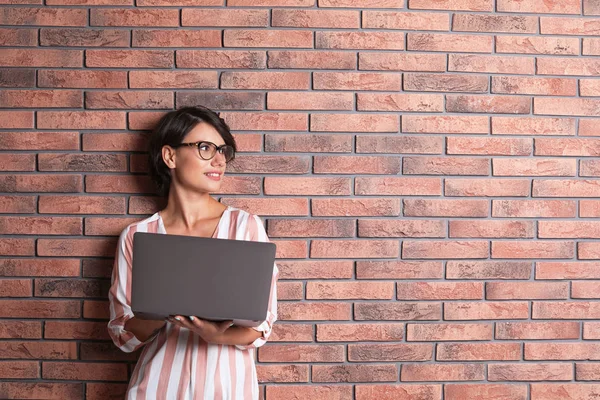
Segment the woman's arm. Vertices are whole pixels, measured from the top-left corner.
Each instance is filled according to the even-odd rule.
[[[150,338],[156,331],[161,329],[166,325],[166,321],[144,320],[134,317],[125,322],[124,329],[134,334],[139,341],[144,342]]]
[[[264,334],[252,328],[237,326],[231,326],[232,321],[225,321],[217,323],[193,317],[188,318],[180,315],[169,318],[169,321],[176,325],[186,328],[196,333],[206,342],[216,344],[248,346]]]

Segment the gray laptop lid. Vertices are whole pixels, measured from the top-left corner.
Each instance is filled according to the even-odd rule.
[[[135,232],[133,240],[132,293],[131,304],[132,310],[137,317],[148,319],[162,319],[169,315],[191,315],[210,320],[234,320],[241,325],[255,326],[266,319],[276,248],[275,244],[262,242],[208,238],[141,232]]]

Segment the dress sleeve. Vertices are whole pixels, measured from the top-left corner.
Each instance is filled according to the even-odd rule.
[[[242,350],[247,349],[258,348],[266,343],[272,331],[273,325],[277,319],[277,290],[276,285],[279,273],[276,263],[273,264],[273,276],[270,290],[268,311],[266,320],[262,322],[259,326],[251,328],[263,333],[262,336],[258,338],[252,343],[248,345],[235,345]],[[270,242],[264,227],[259,217],[255,215],[250,215],[248,222],[248,240],[264,242]]]
[[[131,302],[131,282],[132,260],[133,234],[128,226],[121,234],[118,241],[113,270],[111,278],[111,285],[108,296],[109,300],[110,318],[108,325],[108,332],[114,343],[118,347],[124,352],[129,353],[134,351],[153,340],[157,336],[158,332],[154,334],[144,342],[140,342],[134,334],[124,328],[125,323],[134,316],[130,306]]]

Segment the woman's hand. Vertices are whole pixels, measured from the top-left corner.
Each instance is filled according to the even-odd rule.
[[[205,341],[209,343],[214,343],[219,341],[219,338],[227,329],[233,325],[233,321],[229,320],[216,323],[211,321],[203,320],[197,317],[191,316],[189,318],[179,315],[168,317],[168,321],[175,325],[189,329],[197,334]]]

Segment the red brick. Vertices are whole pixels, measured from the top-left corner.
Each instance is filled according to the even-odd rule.
[[[0,297],[32,297],[32,280],[28,279],[2,279],[0,282]]]
[[[592,79],[581,79],[579,80],[581,96],[598,96],[598,93],[600,93],[600,87],[598,84],[598,82]]]
[[[298,10],[272,9],[271,24],[274,27],[287,27],[310,28],[345,28],[354,29],[359,28],[360,15],[358,11],[316,10]]]
[[[230,206],[243,209],[258,215],[271,216],[307,216],[309,212],[308,199],[298,198],[237,198],[221,198],[222,203]]]
[[[376,303],[355,303],[354,308],[355,320],[359,321],[364,320],[372,320],[376,321],[385,320],[437,320],[441,319],[442,312],[440,303],[415,302],[409,303],[393,302],[395,303],[385,303],[380,302]]]
[[[170,109],[174,107],[174,97],[172,92],[160,91],[137,91],[133,92],[115,91],[103,91],[99,92],[86,92],[86,108],[91,109]]]
[[[542,57],[537,59],[537,73],[540,75],[554,74],[552,75],[578,75],[593,76],[597,74],[597,70],[600,62],[595,58],[572,58]],[[577,59],[577,63],[573,61]]]
[[[246,92],[230,93],[201,91],[203,92],[177,92],[177,108],[184,106],[192,106],[201,104],[209,108],[223,110],[227,109],[250,110],[260,110],[264,107],[265,97],[264,93]],[[236,136],[236,140],[246,137],[244,136]],[[215,86],[217,83],[217,78],[215,74]],[[260,146],[257,150],[260,151]]]
[[[268,67],[280,69],[292,68],[305,69],[334,69],[343,70],[345,69],[352,70],[356,68],[357,58],[356,54],[348,52],[322,51],[295,51],[273,50],[268,52]],[[305,93],[309,95],[312,93]]]
[[[315,0],[288,0],[283,3],[278,0],[229,0],[227,5],[230,6],[258,7],[268,7],[272,6],[279,7],[311,7],[315,5]],[[217,4],[212,5],[221,5],[220,0]],[[193,0],[195,4],[198,0]]]
[[[4,318],[42,318],[46,319],[59,318],[80,318],[80,301],[74,300],[24,300],[0,300],[0,315]]]
[[[310,257],[319,258],[395,258],[399,256],[399,245],[398,241],[390,240],[363,240],[359,241],[351,240],[313,240],[311,244]]]
[[[503,237],[533,238],[535,225],[532,221],[501,221],[497,220],[487,221],[459,220],[449,221],[449,237],[464,238],[472,237],[479,238],[490,237],[488,238]]]
[[[62,256],[83,257],[87,256],[106,257],[114,257],[116,244],[116,239],[38,239],[37,244],[37,251],[39,256]]]
[[[493,324],[414,324],[408,323],[406,341],[435,341],[480,340],[492,340],[493,336]]]
[[[402,244],[402,258],[487,258],[489,255],[489,245],[487,241],[423,241],[404,240]]]
[[[77,343],[73,342],[59,341],[45,341],[41,342],[29,341],[5,341],[0,344],[0,349],[3,359],[41,359],[45,360],[58,359],[77,359]]]
[[[375,90],[379,91],[400,90],[402,81],[401,75],[397,74],[395,75],[380,73],[376,73],[338,72],[313,72],[313,89],[320,90]],[[355,114],[354,117],[363,117]],[[312,116],[320,115],[319,113]]]
[[[580,200],[580,217],[600,217],[600,201],[596,200]]]
[[[492,76],[492,93],[526,94],[535,95],[575,96],[577,92],[577,81],[574,79],[548,78],[509,77],[498,77]]]
[[[352,391],[352,386],[348,385],[344,386],[336,385],[327,386],[317,385],[304,385],[298,386],[288,385],[282,386],[268,385],[266,389],[266,395],[269,400],[282,400],[292,398],[300,399],[307,398],[317,399],[318,398],[336,400],[351,400],[353,396]],[[235,0],[239,2],[240,0]]]
[[[398,216],[400,213],[400,204],[398,199],[387,199],[383,198],[381,199],[311,199],[311,210],[313,216]]]
[[[37,115],[38,128],[43,129],[126,129],[125,113],[117,111],[39,111]]]
[[[42,235],[82,235],[82,222],[81,218],[69,217],[13,217],[7,216],[5,217],[0,217],[0,234],[10,234],[25,235],[29,234]]]
[[[306,72],[223,72],[221,76],[221,88],[224,89],[288,89],[305,90],[309,89],[310,83],[310,74]]]
[[[237,68],[266,69],[266,51],[208,50],[178,50],[176,53],[176,63],[178,68],[205,68],[209,69],[214,68],[222,69],[231,68]]]
[[[576,202],[565,200],[492,200],[492,217],[542,217],[567,218],[576,216]]]
[[[475,137],[447,137],[447,154],[455,154],[494,155],[513,155],[526,156],[532,154],[533,150],[533,143],[532,139],[526,138],[497,138]]]
[[[82,107],[83,101],[83,96],[80,91],[68,90],[15,90],[5,90],[0,93],[0,106],[8,108],[12,107],[19,108],[78,108]]]
[[[273,240],[277,247],[276,255],[276,259],[289,258],[304,258],[308,257],[308,244],[306,240]]]
[[[313,173],[318,174],[328,173],[335,174],[345,174],[349,173],[358,174],[391,174],[395,175],[400,173],[401,169],[401,162],[400,158],[392,157],[362,156],[315,156],[313,163]]]
[[[264,193],[267,195],[350,195],[351,191],[350,185],[351,183],[350,178],[321,178],[317,177],[313,178],[295,177],[266,177],[264,181]]]
[[[486,217],[488,214],[488,201],[484,200],[452,199],[404,199],[404,216],[448,217]]]
[[[326,321],[347,320],[351,320],[351,311],[350,304],[338,302],[333,303],[321,302],[297,302],[293,303],[287,302],[280,302],[278,305],[278,318],[282,321],[317,321],[322,320]]]
[[[440,361],[509,361],[507,360],[517,361],[521,360],[522,354],[520,343],[441,343],[437,347],[436,359]]]
[[[487,116],[431,116],[409,115],[403,115],[402,120],[402,132],[431,133],[458,134],[485,134],[489,133],[489,120]]]
[[[347,110],[349,111],[353,109],[354,95],[350,93],[329,93],[317,92],[313,93],[307,92],[287,92],[271,92],[267,94],[267,108],[270,110]]]
[[[405,3],[404,0],[379,0],[376,2],[369,0],[320,0],[318,5],[325,8],[328,7],[339,7],[370,8],[403,8]]]
[[[136,3],[137,6],[220,6],[224,4],[219,0],[137,0]]]
[[[280,282],[276,285],[278,285],[278,291],[277,296],[278,300],[302,300],[304,296],[304,290],[302,282]]]
[[[516,400],[527,400],[527,385],[501,384],[487,384],[444,384],[444,398],[447,400],[457,400],[477,398],[479,396],[485,399],[486,398],[493,399],[494,397],[511,399]]]
[[[598,282],[583,282],[577,281],[572,283],[571,296],[573,298],[584,298],[589,299],[598,297]]]
[[[272,130],[277,131],[281,130],[304,131],[308,129],[308,115],[303,113],[266,113],[262,112],[258,113],[244,112],[222,112],[220,115],[232,130]]]
[[[600,238],[600,221],[538,221],[538,236],[541,238]]]
[[[412,382],[431,381],[479,381],[485,379],[485,365],[481,364],[402,364],[402,369],[400,372],[400,380]]]
[[[369,219],[361,219],[359,222],[359,237],[445,237],[445,223],[441,221],[411,220],[391,220]]]
[[[600,385],[594,384],[583,384],[579,382],[571,384],[566,383],[556,384],[539,384],[531,383],[531,400],[541,400],[551,398],[563,398],[565,399],[569,397],[588,400],[592,400],[597,394],[600,389]]]
[[[424,53],[420,54],[402,53],[376,52],[361,52],[359,55],[359,70],[376,70],[399,71],[419,71],[442,72],[446,72],[446,55],[438,54],[430,54]]]
[[[531,276],[531,262],[507,261],[448,261],[446,268],[446,279],[512,279],[529,279]]]
[[[35,171],[36,167],[36,158],[35,154],[3,153],[5,154],[0,154],[0,171]]]
[[[376,299],[389,300],[393,298],[394,287],[393,282],[370,282],[365,281],[361,282],[308,282],[306,286],[306,298],[310,300],[317,299],[321,299],[338,300],[343,299],[347,300],[351,299],[364,300]]]
[[[105,236],[118,236],[128,225],[140,221],[139,217],[128,218],[94,217],[89,217],[85,219],[85,236],[92,236],[96,235]]]
[[[0,129],[21,129],[19,128],[29,129],[34,128],[34,116],[32,111],[0,111]]]
[[[309,172],[310,164],[310,159],[305,156],[290,156],[268,155],[243,155],[235,157],[237,158],[227,166],[230,173],[275,173],[298,174],[304,174]]]
[[[600,41],[596,38],[583,38],[582,53],[584,55],[600,55]],[[592,80],[581,80],[580,83],[584,83],[588,85],[597,87],[597,84],[592,82]]]
[[[354,237],[355,233],[355,221],[334,219],[327,220],[323,219],[315,220],[289,219],[270,219],[268,222],[268,233],[270,237]]]
[[[362,195],[441,195],[441,181],[437,178],[422,178],[400,177],[357,177],[355,180],[355,194]]]
[[[38,70],[38,87],[82,88],[127,88],[127,71],[103,71],[81,70]]]
[[[581,329],[580,322],[500,322],[496,324],[496,331],[495,335],[496,339],[513,340],[535,340],[544,339],[553,340],[570,339],[575,340],[579,339]]]
[[[521,74],[535,74],[535,60],[531,57],[501,56],[495,55],[491,56],[483,55],[461,54],[449,54],[448,71],[484,73]],[[480,88],[488,83],[487,80],[483,80],[478,77],[470,79],[456,75],[450,75],[456,81],[465,85],[477,85],[471,90],[467,90],[468,87],[462,90],[450,87],[450,91],[481,91]],[[438,76],[439,84],[450,83],[444,80],[444,76]],[[492,76],[493,80],[497,77]]]
[[[52,259],[30,258],[16,259],[4,258],[0,263],[0,276],[79,276],[80,264],[79,260],[62,258],[60,259]]]
[[[259,383],[287,383],[308,382],[309,370],[309,365],[257,365],[257,376]]]
[[[356,279],[439,279],[443,277],[443,264],[440,262],[430,262],[384,261],[357,261],[356,270]]]
[[[494,5],[492,0],[477,0],[473,1],[457,0],[411,0],[408,6],[412,9],[425,9],[446,10],[469,11],[493,11]]]
[[[125,214],[125,198],[121,197],[105,196],[40,196],[39,201],[39,213],[62,214]]]
[[[387,400],[402,400],[420,399],[442,400],[442,385],[419,385],[415,384],[405,385],[400,385],[381,384],[377,385],[356,385],[356,400],[368,400],[372,399]]]
[[[430,344],[411,344],[403,343],[401,344],[348,344],[348,360],[352,362],[387,361],[397,362],[404,361],[432,361],[433,346]]]
[[[132,38],[132,47],[221,47],[221,32],[210,30],[187,30],[179,29],[175,31],[171,30],[163,30],[144,29],[142,30],[134,30]]]
[[[534,179],[533,184],[532,197],[598,197],[599,190],[595,180],[576,180],[556,179],[550,180]]]
[[[492,258],[572,258],[575,254],[575,249],[574,242],[566,241],[492,241],[491,251],[492,253]]]
[[[431,51],[458,52],[491,53],[493,46],[493,40],[492,36],[457,34],[443,34],[421,33],[407,33],[407,50],[412,51]]]
[[[405,39],[404,38],[404,33],[400,32],[352,31],[337,32],[335,31],[316,31],[315,47],[318,49],[352,49],[365,50],[369,49],[378,50],[404,50]]]
[[[549,37],[543,37],[531,36],[527,37],[519,36],[496,36],[496,53],[503,53],[532,54],[561,55],[579,55],[579,39],[573,38]],[[538,74],[540,73],[538,68]]]
[[[35,256],[35,241],[32,239],[14,239],[8,238],[6,239],[0,239],[0,255],[7,256]]]
[[[83,383],[67,383],[45,382],[18,382],[0,382],[0,392],[9,399],[23,398],[22,395],[27,395],[27,398],[36,399],[71,400],[76,400],[81,399],[81,394],[83,390]]]
[[[117,154],[74,154],[52,153],[44,153],[38,155],[38,171],[80,171],[117,172],[127,172],[126,156]]]
[[[446,196],[528,196],[531,184],[529,180],[523,179],[483,179],[472,179],[446,178],[444,192]]]
[[[0,24],[5,25],[31,25],[54,26],[85,26],[87,23],[87,10],[83,9],[51,8],[45,7],[41,8],[27,7],[7,7],[3,9],[2,17],[0,17]]]
[[[452,23],[452,30],[459,32],[481,32],[485,33],[489,32],[500,33],[525,33],[534,34],[537,32],[538,18],[534,16],[518,15],[495,15],[473,14],[457,14],[454,15]]]
[[[516,1],[508,0],[498,0],[497,5],[497,11],[502,12],[534,13],[578,14],[581,14],[581,2],[578,0],[567,0],[543,2],[543,3],[533,0]]]
[[[50,175],[43,174],[27,175],[22,174],[18,175],[8,175],[0,176],[0,191],[5,192],[80,192],[82,188],[81,176],[61,174],[61,175],[54,174]]]
[[[96,340],[110,340],[105,322],[81,322],[59,321],[49,321],[45,323],[44,338],[49,339],[81,339],[85,340],[89,339]]]
[[[408,91],[431,92],[475,92],[484,93],[488,91],[489,81],[486,76],[472,76],[457,74],[424,74],[408,73],[404,75],[404,90]],[[443,122],[448,120],[451,116],[444,118],[434,117],[426,117],[434,122],[438,118]],[[458,120],[453,125],[461,121],[468,121],[463,117],[458,116],[453,118]],[[472,118],[474,122],[482,117],[477,118]],[[447,131],[451,133],[455,131]]]
[[[169,50],[86,50],[86,67],[130,68],[171,68],[174,66],[173,59],[173,51]]]
[[[84,363],[78,362],[42,362],[42,377],[45,379],[70,380],[93,380],[116,381],[127,381],[127,367],[125,364],[111,363],[94,363],[88,362]]]
[[[540,118],[518,117],[492,117],[492,134],[500,134],[519,135],[523,134],[530,135],[565,135],[570,136],[575,135],[576,124],[574,118]]]
[[[448,16],[440,13],[433,13],[419,12],[421,13],[405,12],[375,11],[363,11],[363,21],[362,28],[379,29],[419,30],[446,31],[450,29],[450,24]]]
[[[600,263],[588,262],[536,262],[536,279],[600,279]]]
[[[264,27],[268,26],[269,20],[268,10],[258,10],[218,9],[198,9],[184,8],[182,11],[182,26],[187,26],[230,27],[234,26],[239,27]]]
[[[85,300],[83,306],[83,317],[86,318],[96,319],[100,319],[109,320],[109,306],[108,301],[101,301]]]
[[[552,156],[556,155],[563,156],[587,156],[596,157],[600,156],[600,140],[593,138],[562,138],[558,139],[548,138],[535,138],[535,155],[547,155]]]
[[[44,49],[6,49],[0,49],[0,66],[15,67],[82,67],[83,63],[83,50],[66,50]]]
[[[127,26],[131,27],[140,26],[163,27],[175,27],[179,26],[179,10],[173,9],[143,9],[125,8],[117,9],[103,8],[90,9],[90,26]]]
[[[583,339],[596,339],[600,336],[599,334],[600,324],[596,322],[584,322],[583,333]]]
[[[588,99],[584,98],[576,99],[560,99],[559,103],[556,98],[534,98],[534,113],[537,114],[572,115],[577,116],[593,116],[597,115],[597,109],[600,102],[596,99]]]
[[[575,379],[578,381],[592,381],[597,380],[598,374],[598,368],[600,365],[600,363],[576,363],[576,375]]]
[[[4,28],[0,28],[0,46],[37,46],[37,29],[20,29]]]
[[[258,360],[261,362],[343,362],[345,358],[345,351],[343,345],[325,345],[321,344],[317,345],[274,344],[274,345],[265,346],[260,348],[258,354]]]
[[[574,379],[573,368],[572,363],[529,363],[525,364],[492,364],[488,366],[488,380],[491,381],[551,381],[555,380],[560,381],[569,381]]]
[[[405,175],[489,175],[490,171],[489,163],[489,159],[482,158],[458,157],[403,157],[403,164],[402,173]]]
[[[443,105],[444,101],[443,96],[435,94],[398,94],[394,93],[390,94],[366,93],[359,93],[357,96],[357,110],[362,111],[393,111],[426,112],[441,112],[445,109]]]
[[[353,264],[351,261],[312,261],[300,261],[290,262],[284,261],[278,263],[279,271],[279,279],[339,279],[352,278]]]
[[[399,128],[399,120],[397,116],[389,114],[313,114],[311,117],[310,131],[345,132],[349,131],[356,132],[398,132]]]
[[[129,32],[123,30],[107,29],[61,28],[48,28],[40,30],[40,44],[43,46],[65,46],[88,47],[129,47]],[[64,71],[68,73],[77,73],[85,71]]]
[[[377,341],[401,341],[404,337],[404,324],[384,324],[380,323],[374,324],[354,324],[317,324],[317,341],[320,342]]]
[[[346,365],[332,366],[316,365],[312,366],[312,382],[393,382],[397,381],[398,369],[397,365],[368,365]]]
[[[569,286],[568,282],[486,282],[486,299],[491,300],[499,300],[504,299],[508,300],[515,299],[567,299],[569,296]]]
[[[471,299],[483,299],[483,283],[477,282],[397,282],[397,300],[448,300]]]
[[[34,87],[36,78],[36,71],[33,69],[18,68],[18,69],[0,68],[0,87]]]
[[[484,302],[449,302],[444,305],[444,320],[490,320],[513,319],[529,319],[529,302],[521,302],[499,301],[495,302],[489,301]]]
[[[278,30],[274,29],[264,30],[246,30],[242,29],[232,30],[224,30],[223,43],[225,47],[267,48],[277,47],[292,48],[313,48],[313,33],[310,31],[296,30]]]
[[[583,360],[587,361],[592,360],[597,360],[599,355],[598,351],[600,350],[596,343],[525,343],[525,360],[566,360],[570,361],[575,360]]]
[[[88,175],[86,178],[86,192],[107,193],[148,193],[153,191],[153,187],[147,176],[142,177],[130,175]]]
[[[272,333],[269,339],[270,342],[312,342],[314,335],[314,328],[312,324],[299,324],[295,323],[291,324],[279,323],[274,325]]]
[[[531,98],[527,97],[503,96],[496,95],[494,96],[481,96],[459,95],[446,95],[446,110],[450,112],[475,113],[491,113],[514,114],[529,114],[531,111]]]
[[[35,379],[40,377],[40,369],[39,362],[35,361],[2,361],[0,364],[0,376],[3,380],[8,379]]]

